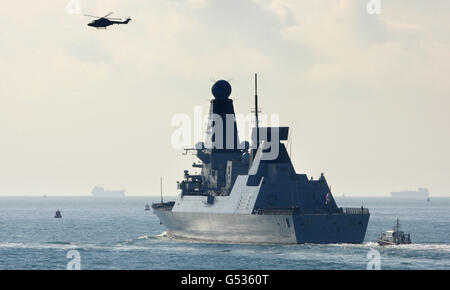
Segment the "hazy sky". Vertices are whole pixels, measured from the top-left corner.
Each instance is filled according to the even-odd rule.
[[[381,15],[369,15],[366,10],[367,0],[307,0],[185,0],[117,1],[81,0],[82,13],[100,15],[113,11],[116,17],[133,17],[131,24],[98,30],[85,25],[93,19],[66,12],[67,0],[28,1],[17,0],[3,2],[0,22],[0,195],[88,195],[95,184],[109,189],[124,188],[129,195],[159,195],[159,177],[164,177],[165,194],[176,194],[176,182],[196,159],[172,148],[170,140],[175,128],[171,126],[171,117],[178,112],[193,115],[194,106],[199,105],[208,110],[212,80],[231,79],[236,112],[247,115],[253,103],[253,73],[258,72],[260,101],[263,112],[280,114],[280,123],[291,127],[293,142],[292,155],[296,171],[317,177],[323,171],[335,195],[387,195],[391,190],[414,189],[420,186],[428,187],[432,195],[450,195],[450,0],[381,0]]]

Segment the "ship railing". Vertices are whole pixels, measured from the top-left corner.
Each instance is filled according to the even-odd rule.
[[[369,214],[369,208],[339,208],[333,211],[315,211],[301,210],[298,208],[266,208],[264,209],[258,209],[254,210],[254,214],[263,215],[294,215],[292,214],[301,215],[314,215],[335,214]]]
[[[342,208],[342,213],[347,214],[369,214],[369,209],[367,208]]]

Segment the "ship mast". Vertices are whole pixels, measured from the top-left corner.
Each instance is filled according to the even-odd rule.
[[[258,149],[259,145],[259,125],[258,108],[258,103],[257,86],[257,73],[255,73],[255,114],[256,132],[256,149]]]
[[[162,176],[160,179],[160,184],[161,198],[161,205],[163,202],[163,193],[162,180]]]

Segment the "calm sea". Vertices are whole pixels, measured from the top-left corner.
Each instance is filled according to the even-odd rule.
[[[68,263],[77,262],[81,269],[365,269],[370,261],[373,265],[376,258],[372,249],[379,252],[379,264],[381,269],[450,269],[450,198],[433,198],[430,203],[422,200],[409,201],[386,198],[336,198],[339,205],[346,207],[359,207],[363,205],[370,208],[371,214],[365,242],[360,245],[339,244],[331,245],[264,245],[201,243],[192,241],[168,239],[156,216],[150,211],[144,211],[145,203],[157,202],[157,198],[149,197],[104,198],[77,197],[0,197],[0,269],[66,269]],[[400,246],[380,247],[374,241],[384,231],[389,229],[394,225],[396,217],[400,218],[403,229],[410,232],[414,244]],[[59,208],[63,214],[62,220],[53,218],[55,211]],[[73,254],[73,249],[79,253],[79,257]]]

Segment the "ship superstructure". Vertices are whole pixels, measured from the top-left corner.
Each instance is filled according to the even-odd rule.
[[[226,242],[263,243],[361,243],[364,239],[369,217],[368,208],[338,208],[323,173],[319,179],[308,178],[306,174],[296,174],[285,145],[289,131],[289,127],[259,127],[258,116],[258,98],[255,92],[255,113],[256,125],[252,133],[252,143],[239,141],[233,103],[229,97],[231,93],[231,86],[227,81],[222,80],[215,83],[212,89],[213,98],[210,103],[210,119],[205,141],[197,143],[194,149],[190,149],[200,161],[192,166],[201,170],[199,174],[192,174],[186,169],[183,180],[177,184],[181,192],[176,200],[171,202],[152,204],[153,209],[166,229],[169,236],[209,241]]]

